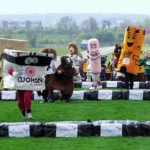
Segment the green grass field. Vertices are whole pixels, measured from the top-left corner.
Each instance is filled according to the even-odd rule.
[[[75,100],[70,103],[66,103],[61,101],[57,101],[53,103],[40,103],[39,101],[33,100],[32,105],[33,122],[42,122],[65,121],[85,121],[90,118],[92,121],[101,120],[136,120],[141,122],[150,120],[149,118],[150,114],[150,110],[149,108],[150,104],[149,101],[140,101],[124,100],[102,101],[98,101],[94,100],[90,101],[86,100]],[[35,150],[33,149],[39,150],[43,149],[62,150],[95,150],[99,149],[112,150],[149,150],[150,137],[106,137],[108,138],[100,137],[88,137],[66,138],[45,138],[47,137],[39,138],[35,138],[29,137],[31,138],[0,138],[0,148],[1,150],[5,149],[10,150]],[[17,106],[17,101],[0,101],[0,122],[21,122],[22,120],[21,114]]]
[[[92,121],[101,120],[134,120],[142,122],[146,121],[150,121],[150,101],[140,101],[124,100],[102,101],[97,101],[77,100],[70,103],[66,103],[61,101],[57,101],[54,103],[40,103],[39,101],[33,100],[32,105],[33,122],[41,122],[64,121],[85,121],[90,118]],[[88,137],[66,138],[45,138],[47,137],[37,138],[30,137],[28,138],[0,138],[0,150],[48,150],[46,149],[55,150],[150,150],[150,137]],[[17,106],[17,101],[0,101],[0,123],[5,122],[21,122],[22,118],[21,114]],[[67,47],[53,47],[56,48],[59,56],[63,55],[68,53]],[[32,51],[39,51],[39,49],[29,49]]]

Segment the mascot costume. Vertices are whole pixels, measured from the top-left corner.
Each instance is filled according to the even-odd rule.
[[[42,49],[38,52],[49,54],[51,54],[53,56],[50,62],[49,61],[49,66],[48,64],[47,69],[45,73],[46,74],[45,79],[46,81],[44,82],[47,82],[48,78],[51,74],[55,73],[56,70],[55,65],[55,61],[57,57],[57,54],[55,49],[50,47],[47,47]],[[47,97],[48,93],[48,89],[43,90],[41,93],[41,91],[37,91],[38,95],[41,96],[42,94],[43,98],[43,101],[41,102],[48,102],[48,98]]]
[[[4,60],[3,61],[3,74],[4,88],[9,89],[17,89],[16,93],[17,103],[19,108],[22,113],[22,117],[24,121],[26,118],[31,119],[32,119],[31,108],[31,95],[32,91],[44,90],[45,88],[45,72],[47,67],[50,63],[52,58],[52,56],[44,54],[33,52],[23,51],[17,50],[5,49],[3,55]]]
[[[137,75],[139,67],[138,68],[139,62],[139,58],[140,56],[143,43],[144,42],[145,30],[141,28],[137,29],[133,26],[128,26],[125,31],[123,45],[120,57],[118,63],[117,67],[117,71],[118,71],[125,74],[125,85],[127,89],[133,89],[133,78],[136,74]]]
[[[82,58],[82,55],[79,53],[77,44],[73,42],[71,42],[68,47],[69,48],[69,52],[68,56],[69,56],[73,63],[73,66],[76,70],[78,74],[78,75],[74,77],[74,81],[77,82],[81,82],[82,78],[80,74],[80,71],[79,70]]]
[[[61,100],[65,100],[66,102],[70,102],[72,94],[73,94],[74,86],[73,76],[77,76],[77,72],[75,68],[73,67],[72,66],[72,60],[67,56],[62,56],[61,59],[61,64],[56,68],[56,72],[47,77],[46,82],[46,88],[48,92],[48,102],[53,102],[54,100],[54,95],[53,91],[56,90],[60,90],[61,94]]]
[[[88,51],[87,55],[89,59],[89,67],[91,72],[93,83],[94,81],[93,87],[92,85],[91,89],[100,88],[102,87],[100,80],[101,66],[101,58],[100,54],[99,41],[97,39],[93,38],[94,39],[89,39],[88,44]]]
[[[139,66],[144,66],[144,73],[145,79],[146,81],[150,81],[150,50],[146,50],[142,53],[143,59],[140,61]]]
[[[116,80],[120,81],[124,81],[125,79],[125,75],[124,74],[120,72],[116,72],[117,67],[120,56],[121,55],[122,45],[116,44],[114,50],[114,57],[115,55],[114,63],[115,73],[116,71],[115,75],[116,73],[115,79],[116,77]]]
[[[46,74],[50,74],[55,73],[55,61],[57,57],[57,54],[55,49],[50,47],[47,47],[42,49],[38,52],[40,52],[45,53],[53,55],[53,58],[47,68]]]

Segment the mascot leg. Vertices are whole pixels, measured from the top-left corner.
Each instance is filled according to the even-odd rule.
[[[86,82],[91,82],[91,72],[87,72],[87,77]]]
[[[97,83],[96,88],[102,88],[102,83],[101,83],[99,74],[95,74],[95,80]]]
[[[41,91],[37,91],[38,96],[42,96],[43,98],[43,100],[39,103],[48,102],[47,97],[48,93],[47,95],[47,90],[43,90],[41,93]]]
[[[81,78],[82,80],[82,78],[79,71],[79,66],[73,66],[76,70],[78,74],[77,76],[73,77],[75,82],[82,82]]]
[[[100,74],[99,73],[97,74],[92,73],[93,84],[92,87],[89,88],[92,89],[102,88],[102,85],[100,81]]]
[[[70,88],[70,89],[66,91],[62,90],[64,91],[61,91],[62,95],[62,99],[60,100],[65,100],[65,102],[70,102],[71,101],[71,97],[73,93],[73,89],[75,88]]]
[[[133,89],[133,79],[134,75],[129,73],[126,73],[125,76],[125,88],[127,89],[131,88],[129,89]]]
[[[43,102],[48,102],[47,96],[48,94],[47,90],[43,90],[42,93],[43,91]]]
[[[54,102],[53,93],[53,89],[49,88],[51,89],[48,89],[48,102],[50,103]]]
[[[134,76],[134,75],[131,74],[130,77],[130,89],[133,89],[133,84],[134,78],[133,80]]]

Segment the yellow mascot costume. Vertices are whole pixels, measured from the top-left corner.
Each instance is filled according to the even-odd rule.
[[[142,46],[144,42],[145,32],[145,30],[141,28],[137,29],[133,26],[128,26],[125,31],[124,37],[123,46],[119,60],[117,67],[117,71],[124,73],[126,77],[125,82],[126,87],[128,90],[130,86],[130,89],[133,89],[133,79],[134,75],[137,75],[138,71],[139,58],[141,53]],[[130,81],[130,85],[129,83]]]

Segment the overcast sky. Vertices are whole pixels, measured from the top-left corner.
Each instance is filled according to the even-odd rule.
[[[1,0],[0,5],[0,15],[7,14],[25,14],[38,13],[42,13],[42,14],[55,12],[56,13],[82,13],[122,13],[126,13],[143,14],[150,15],[150,0]]]

